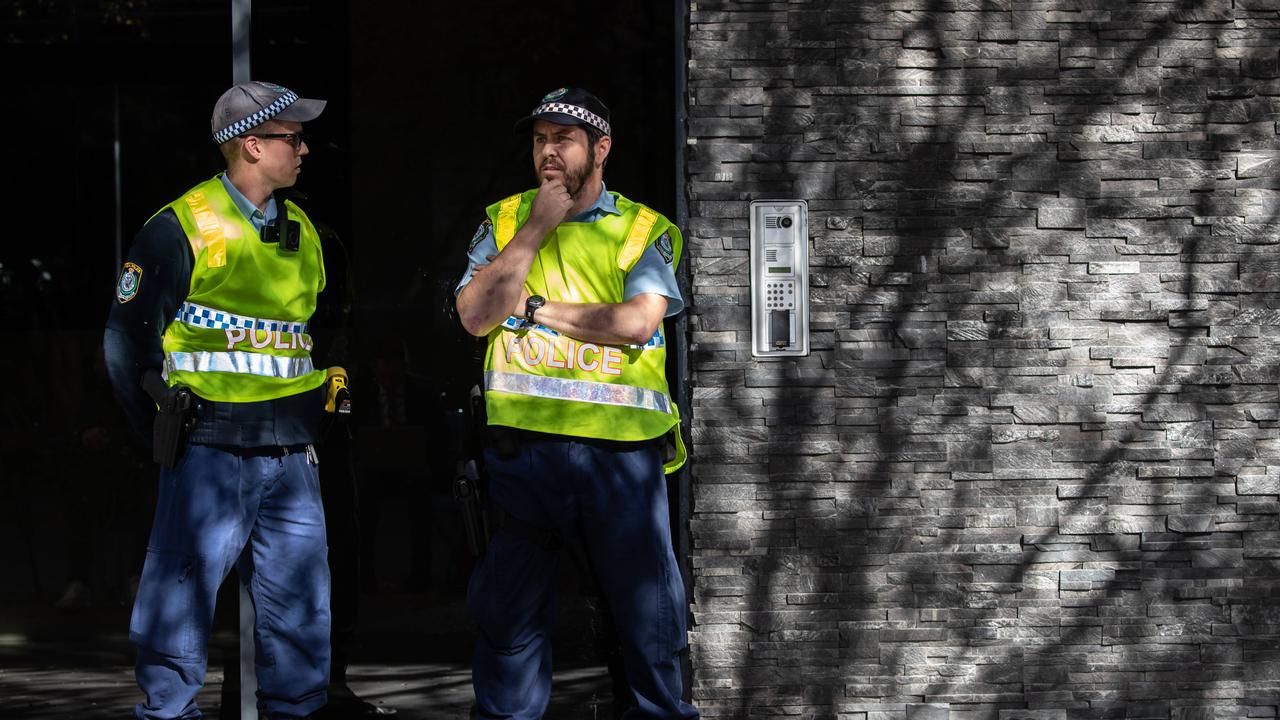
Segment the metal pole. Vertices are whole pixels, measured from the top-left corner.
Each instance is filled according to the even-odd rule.
[[[256,701],[257,683],[255,669],[255,651],[254,628],[256,617],[252,597],[243,582],[237,582],[239,589],[239,608],[240,704],[239,720],[257,720],[258,716]]]
[[[114,181],[115,225],[115,266],[117,270],[122,267],[123,261],[122,175],[122,160],[120,114],[120,86],[117,82],[113,88],[113,147]]]
[[[257,683],[255,671],[255,646],[254,637],[255,611],[251,595],[244,583],[237,583],[239,591],[240,698],[240,720],[258,720],[256,700]],[[250,60],[251,52],[250,34],[252,0],[231,0],[232,61],[233,85],[251,80]]]
[[[232,38],[232,55],[233,85],[249,81],[251,77],[250,58],[250,28],[252,0],[232,0],[231,4]]]

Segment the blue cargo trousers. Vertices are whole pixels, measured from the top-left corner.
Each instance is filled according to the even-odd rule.
[[[493,504],[527,524],[558,533],[562,538],[582,537],[621,642],[626,675],[633,703],[624,718],[698,718],[697,710],[683,701],[680,655],[687,643],[685,592],[672,546],[665,479],[659,444],[565,440],[527,440],[519,444],[513,456],[505,458],[490,450],[485,455]],[[477,717],[535,720],[545,714],[551,692],[553,608],[559,553],[520,533],[500,527],[470,581],[467,605],[479,632],[472,664]]]
[[[130,638],[137,648],[136,679],[146,698],[134,708],[138,720],[200,719],[195,696],[204,683],[210,630],[217,590],[234,565],[252,597],[256,612],[255,639],[259,713],[266,718],[303,717],[325,705],[330,661],[329,579],[326,538],[317,466],[304,447],[290,453],[281,448],[224,448],[191,444],[175,470],[162,469],[156,511],[130,626]]]

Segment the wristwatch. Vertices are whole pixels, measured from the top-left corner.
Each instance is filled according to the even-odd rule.
[[[532,295],[527,298],[525,308],[525,319],[530,322],[534,322],[534,312],[545,305],[545,298],[539,295]]]

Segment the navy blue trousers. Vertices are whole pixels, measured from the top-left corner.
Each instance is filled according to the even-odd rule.
[[[305,716],[326,704],[330,651],[329,577],[325,528],[317,469],[304,452],[275,456],[191,444],[175,470],[162,469],[155,517],[130,626],[130,639],[137,647],[136,679],[147,698],[134,709],[138,720],[200,719],[195,696],[204,683],[209,636],[217,590],[234,565],[251,593],[256,611],[255,641],[259,715],[268,718]]]
[[[686,604],[683,585],[672,547],[665,479],[657,443],[623,445],[537,439],[520,443],[513,457],[502,458],[492,451],[485,453],[493,504],[533,526],[553,530],[568,539],[581,534],[622,644],[626,675],[634,703],[625,718],[698,718],[697,710],[683,701],[679,656],[686,645]],[[473,662],[473,679],[478,717],[536,720],[546,711],[551,691],[553,603],[560,554],[516,532],[499,528],[469,583],[468,607],[479,631]]]

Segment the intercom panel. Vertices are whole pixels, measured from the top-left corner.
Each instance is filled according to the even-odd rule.
[[[752,315],[752,356],[760,358],[806,356],[809,352],[808,253],[809,239],[806,200],[758,200],[750,203],[750,242]]]

